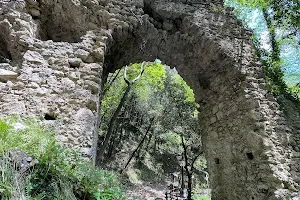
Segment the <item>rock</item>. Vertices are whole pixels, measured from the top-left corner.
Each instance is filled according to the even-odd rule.
[[[171,31],[173,29],[173,25],[172,22],[164,21],[163,24],[163,28],[166,30]]]
[[[97,48],[93,50],[92,54],[96,60],[100,61],[101,62],[105,61],[104,60],[104,52],[102,48]]]
[[[0,63],[0,69],[3,69],[12,71],[13,67],[8,63]]]
[[[41,15],[40,10],[33,8],[32,7],[29,11],[30,14],[34,17],[39,17]]]
[[[25,130],[26,128],[27,127],[23,124],[19,122],[15,123],[13,123],[12,126],[13,126],[15,130]]]
[[[61,87],[66,91],[70,91],[74,90],[76,85],[75,84],[73,81],[68,78],[62,78],[61,83],[62,84]]]
[[[71,67],[79,67],[82,62],[83,61],[79,58],[69,58],[68,61]]]
[[[79,57],[80,58],[84,61],[87,60],[88,57],[90,53],[89,52],[82,49],[78,49],[78,50],[74,52],[75,56]]]
[[[84,155],[91,156],[92,154],[92,148],[81,148],[80,150]]]
[[[27,50],[23,57],[24,61],[25,60],[28,62],[35,64],[43,65],[47,63],[46,62],[43,57],[39,52],[35,51]]]
[[[17,78],[18,76],[18,74],[12,71],[7,70],[3,69],[0,69],[0,81],[4,81],[13,80]]]

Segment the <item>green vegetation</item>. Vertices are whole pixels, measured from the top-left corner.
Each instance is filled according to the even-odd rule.
[[[14,197],[26,196],[26,200],[35,199],[63,200],[86,199],[104,199],[108,200],[113,199],[126,199],[120,188],[116,175],[108,171],[98,169],[82,159],[77,152],[72,150],[61,147],[55,140],[54,131],[49,130],[49,127],[39,125],[38,121],[34,119],[30,119],[22,120],[15,117],[11,118],[0,119],[0,174],[2,175],[0,179],[0,195],[1,199],[10,199]],[[30,156],[34,159],[30,162],[30,168],[21,174],[22,169],[16,160],[12,158],[12,152],[17,150],[22,151],[24,155]]]
[[[124,152],[130,157],[116,170],[126,171],[130,179],[137,183],[140,178],[152,178],[152,182],[157,177],[161,178],[163,173],[172,172],[179,172],[184,169],[185,181],[191,189],[192,177],[195,171],[197,171],[196,178],[204,188],[208,187],[208,183],[204,180],[206,164],[203,153],[201,142],[200,128],[198,124],[198,110],[199,105],[195,103],[195,99],[193,91],[179,75],[176,70],[162,64],[157,60],[154,62],[148,62],[142,75],[132,86],[130,92],[126,93],[129,89],[126,85],[126,80],[123,76],[125,69],[110,74],[106,86],[106,92],[102,102],[102,110],[101,114],[102,121],[100,133],[100,137],[102,144],[105,140],[111,127],[111,120],[118,109],[120,111],[117,116],[107,147],[105,148],[104,159],[98,159],[98,165],[103,166],[107,162],[114,160],[114,156]],[[130,80],[140,75],[142,63],[133,64],[126,68],[126,72]],[[126,169],[130,164],[133,160],[131,167],[137,168],[139,170]],[[124,94],[128,94],[124,102]],[[144,171],[140,173],[132,173],[132,172]]]
[[[300,48],[300,39],[299,34],[300,29],[299,0],[242,0],[227,0],[225,4],[235,8],[235,14],[245,25],[247,27],[253,29],[253,40],[258,50],[258,54],[263,64],[270,91],[277,95],[283,94],[287,97],[291,97],[299,102],[300,94],[300,70],[299,72],[300,64],[299,60]]]
[[[197,196],[193,199],[196,200],[211,200],[211,197],[207,195],[200,195],[202,196]]]

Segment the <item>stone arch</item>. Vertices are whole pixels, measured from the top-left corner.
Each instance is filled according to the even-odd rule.
[[[262,70],[255,56],[255,50],[251,44],[249,31],[245,30],[228,9],[224,9],[222,0],[103,0],[97,1],[75,0],[42,0],[38,8],[39,12],[29,12],[31,1],[0,1],[0,26],[7,30],[0,35],[6,45],[4,51],[10,53],[13,61],[17,61],[20,73],[16,81],[0,84],[0,115],[21,114],[38,116],[48,113],[54,113],[60,116],[59,135],[58,139],[67,146],[80,150],[89,158],[94,156],[95,141],[98,136],[100,88],[106,73],[125,64],[158,58],[170,65],[176,67],[178,71],[195,92],[197,100],[201,106],[201,123],[214,199],[227,200],[254,199],[258,200],[277,199],[297,199],[300,190],[299,145],[299,115],[292,112],[297,107],[285,98],[276,98],[265,89],[266,85]],[[49,35],[43,39],[37,36],[38,23]],[[291,105],[284,113],[277,102],[287,102]],[[52,38],[53,41],[40,41]],[[77,41],[83,35],[81,43]],[[104,76],[101,75],[104,66]]]
[[[280,120],[271,122],[270,117],[274,114],[266,113],[276,101],[273,96],[266,96],[267,92],[263,72],[255,54],[255,50],[250,40],[251,33],[243,29],[241,25],[232,15],[230,11],[222,8],[222,2],[217,1],[213,4],[189,2],[189,4],[184,4],[180,1],[163,1],[145,0],[144,10],[148,14],[139,19],[140,25],[127,37],[123,37],[117,33],[113,33],[114,43],[109,50],[105,58],[105,74],[129,63],[139,62],[158,58],[168,65],[175,67],[179,73],[192,88],[201,107],[200,118],[204,143],[213,193],[213,199],[268,199],[281,198],[289,193],[287,190],[280,194],[279,190],[282,186],[282,179],[276,171],[276,167],[272,168],[269,164],[269,159],[278,159],[267,155],[271,147],[265,144],[266,133],[273,129]],[[292,182],[290,178],[287,178],[288,182]],[[269,122],[275,124],[268,126]],[[274,109],[279,109],[275,105]]]

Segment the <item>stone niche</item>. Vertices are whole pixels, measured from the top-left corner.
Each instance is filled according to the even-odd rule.
[[[108,73],[120,67],[133,62],[152,61],[158,58],[168,65],[174,67],[192,88],[201,107],[199,122],[202,128],[202,136],[207,160],[213,199],[220,200],[248,200],[299,199],[300,169],[298,165],[300,157],[299,140],[299,117],[294,110],[298,109],[294,103],[282,97],[275,97],[265,89],[266,82],[260,64],[255,56],[255,50],[250,40],[251,32],[244,30],[230,10],[222,8],[223,2],[216,0],[207,1],[185,0],[65,0],[55,1],[49,0],[37,1],[24,1],[0,2],[0,23],[6,23],[10,30],[5,38],[0,36],[0,54],[6,58],[14,57],[20,72],[15,81],[0,82],[0,115],[20,114],[50,119],[59,125],[57,137],[62,144],[79,150],[89,159],[95,160],[98,137],[99,111],[102,83]],[[277,102],[282,102],[290,107],[283,109]],[[10,48],[10,56],[5,44],[16,48]]]

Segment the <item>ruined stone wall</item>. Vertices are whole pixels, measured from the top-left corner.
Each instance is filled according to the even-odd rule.
[[[0,4],[0,47],[0,54],[3,58],[0,64],[0,115],[18,114],[24,116],[36,116],[47,119],[53,119],[58,128],[58,138],[64,145],[79,149],[87,156],[94,156],[97,134],[99,103],[101,95],[101,81],[109,71],[130,63],[158,58],[168,65],[175,67],[195,92],[197,100],[201,107],[200,114],[200,121],[202,128],[202,136],[208,162],[213,199],[223,200],[227,199],[234,200],[255,199],[259,200],[276,199],[299,199],[299,175],[299,115],[292,111],[295,105],[282,97],[279,101],[289,105],[285,110],[278,105],[279,100],[267,91],[263,73],[250,40],[251,33],[243,29],[229,9],[223,9],[221,0],[207,1],[185,0],[41,0],[37,2],[32,0],[7,2],[2,0]]]

